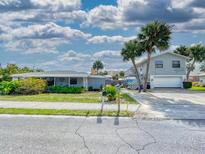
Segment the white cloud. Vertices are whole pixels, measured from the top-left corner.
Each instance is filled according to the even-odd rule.
[[[116,36],[112,36],[102,35],[100,36],[93,36],[92,38],[88,39],[88,43],[94,44],[107,43],[123,43],[129,40],[136,38],[136,36],[126,37],[118,35]]]
[[[94,61],[98,59],[100,59],[103,63],[105,67],[106,70],[111,70],[115,69],[116,70],[120,70],[129,68],[131,63],[127,62],[123,62],[119,51],[108,50],[104,50],[96,52],[95,54],[90,54],[92,53],[86,54],[81,52],[73,51],[75,50],[70,50],[64,53],[58,53],[58,56],[56,56],[56,59],[54,59],[40,63],[39,66],[40,67],[44,67],[42,68],[48,69],[52,67],[55,67],[55,69],[66,70],[76,70],[80,71],[89,72],[91,68]]]
[[[6,34],[13,36],[11,37],[19,39],[22,38],[44,39],[51,38],[64,38],[68,40],[79,39],[85,39],[91,36],[90,34],[87,34],[79,30],[70,28],[71,27],[63,27],[58,25],[54,23],[48,23],[44,25],[35,24],[37,25],[31,25],[27,27],[22,27],[14,29]]]
[[[38,53],[58,53],[58,51],[57,47],[60,45],[68,43],[73,40],[82,39],[87,40],[91,35],[92,34],[85,33],[79,30],[70,28],[71,27],[64,27],[57,25],[54,23],[49,23],[42,25],[38,24],[32,25],[25,27],[18,27],[13,29],[9,28],[0,28],[3,34],[0,35],[0,41],[5,42],[1,45],[5,48],[10,51],[17,51],[29,54]]]
[[[21,40],[16,40],[10,41],[4,45],[4,49],[5,48],[10,51],[15,52],[19,52],[23,54],[27,54],[46,53],[50,53],[54,54],[58,53],[57,46],[63,43],[63,41],[58,39],[43,40],[41,39],[23,39]]]
[[[72,61],[81,61],[85,59],[86,58],[90,57],[90,55],[84,54],[71,50],[67,51],[67,52],[63,54],[58,56],[58,59],[61,61],[67,61],[65,62]]]
[[[34,7],[47,9],[51,9],[52,11],[56,11],[61,10],[59,11],[65,10],[69,11],[71,10],[80,9],[81,3],[81,1],[79,0],[31,0],[31,4],[32,3]]]
[[[83,22],[82,26],[86,26],[99,27],[103,29],[112,29],[117,27],[121,27],[121,16],[119,15],[120,11],[115,6],[107,5],[102,5],[98,6],[89,11],[87,17],[86,21]]]
[[[79,0],[1,0],[0,3],[0,8],[5,11],[16,10],[21,10],[38,9],[44,9],[54,11],[63,11],[61,10],[67,11],[65,10],[69,11],[73,10],[80,9],[81,3],[81,1]]]
[[[116,58],[121,58],[120,51],[106,50],[101,50],[103,51],[96,52],[93,56],[94,59],[111,58],[109,59]]]

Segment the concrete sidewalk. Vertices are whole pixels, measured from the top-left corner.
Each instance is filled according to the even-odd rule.
[[[82,103],[74,102],[76,103],[70,102],[38,102],[20,101],[0,101],[0,108],[21,108],[38,109],[61,109],[78,110],[100,110],[101,108],[101,104],[99,103]],[[118,107],[118,105],[116,104],[104,104],[104,111],[117,111]],[[134,112],[137,110],[138,106],[137,104],[129,104],[128,107],[128,111]],[[127,110],[127,104],[121,104],[120,108],[122,112],[123,111]]]

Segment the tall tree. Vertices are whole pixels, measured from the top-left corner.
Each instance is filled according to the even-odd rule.
[[[121,51],[121,54],[123,58],[123,61],[131,61],[133,65],[135,73],[135,76],[138,82],[138,87],[140,93],[141,91],[141,81],[139,72],[137,66],[135,62],[136,58],[141,56],[143,51],[143,49],[141,45],[138,40],[130,40],[130,41],[125,43],[124,46]]]
[[[104,68],[104,66],[102,62],[103,61],[97,60],[93,63],[93,69],[96,69],[97,71],[97,75],[98,73],[99,70]]]
[[[200,63],[204,61],[205,61],[205,47],[201,44],[196,44],[190,47],[181,46],[177,48],[174,52],[185,56],[189,57],[187,67],[187,73],[186,77],[188,81],[189,79],[190,74],[195,68],[195,64],[196,62],[200,62]]]
[[[141,28],[141,30],[138,35],[138,37],[140,41],[140,43],[142,43],[145,50],[147,54],[147,61],[146,72],[144,82],[144,91],[148,90],[147,89],[147,86],[149,71],[151,56],[151,54],[157,50],[157,49],[161,51],[168,49],[171,36],[171,26],[165,23],[157,21],[154,21]]]

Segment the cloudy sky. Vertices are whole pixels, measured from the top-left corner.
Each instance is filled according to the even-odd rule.
[[[106,69],[127,69],[130,63],[124,63],[119,54],[124,42],[135,37],[138,32],[140,27],[153,20],[159,20],[164,21],[174,26],[173,31],[170,50],[174,49],[177,45],[190,45],[194,43],[205,43],[205,4],[204,0],[102,0],[15,0],[0,0],[0,64],[5,65],[8,63],[15,63],[21,66],[27,66],[49,70],[66,70],[89,71],[92,64],[97,58],[104,62]]]

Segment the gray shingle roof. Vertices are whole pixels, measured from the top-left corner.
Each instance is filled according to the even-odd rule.
[[[44,72],[33,72],[29,73],[17,74],[12,75],[12,77],[88,77],[88,74],[84,72],[70,71],[48,71]]]
[[[89,74],[84,72],[70,71],[48,71],[44,72],[33,72],[29,73],[17,74],[13,74],[12,77],[20,78],[23,77],[21,78],[36,77],[83,77],[98,78],[111,78],[111,76],[103,76],[93,75],[89,75]]]

